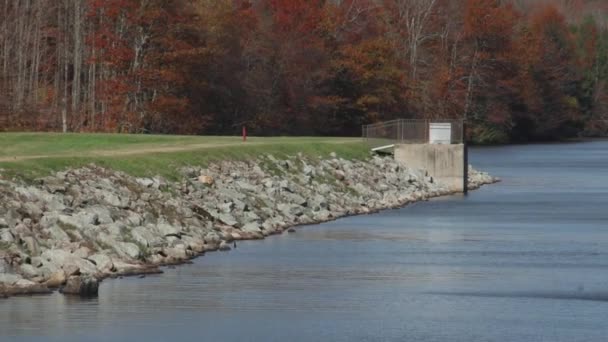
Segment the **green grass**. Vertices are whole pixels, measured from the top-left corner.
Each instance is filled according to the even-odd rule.
[[[313,157],[326,156],[333,151],[348,159],[365,158],[368,154],[368,147],[355,138],[327,138],[295,137],[249,138],[245,144],[237,137],[131,135],[97,134],[1,133],[0,138],[0,170],[4,178],[14,177],[29,180],[57,171],[94,164],[128,173],[135,176],[150,176],[159,175],[175,180],[181,177],[178,170],[185,166],[204,166],[211,162],[225,160],[242,160],[253,159],[263,154],[271,154],[278,158],[299,153]]]

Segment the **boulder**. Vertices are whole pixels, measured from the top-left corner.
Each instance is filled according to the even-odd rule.
[[[212,231],[207,233],[204,238],[204,242],[208,244],[218,244],[221,242],[221,238],[220,237],[216,232]]]
[[[63,270],[59,270],[49,275],[51,276],[47,279],[45,283],[47,287],[52,288],[58,288],[62,286],[66,281],[66,276],[64,271]]]
[[[156,228],[159,233],[163,236],[167,236],[171,235],[175,236],[179,236],[181,232],[181,228],[176,227],[167,223],[159,223]]]
[[[22,204],[22,208],[27,217],[38,220],[42,217],[43,213],[42,209],[36,204],[33,202],[27,202]]]
[[[97,268],[93,263],[86,259],[81,258],[66,251],[58,249],[53,250],[47,250],[41,254],[42,259],[64,270],[67,276],[78,274],[94,274],[97,272]]]
[[[70,253],[64,250],[58,249],[52,249],[44,251],[41,255],[41,258],[44,260],[60,266],[64,264],[65,264],[67,258],[71,257]]]
[[[8,273],[0,273],[0,284],[8,285],[12,285],[16,284],[19,280],[23,279],[21,275]]]
[[[68,278],[66,284],[61,290],[62,293],[68,295],[78,295],[82,297],[93,297],[98,296],[99,281],[95,277],[87,276],[73,276]]]
[[[315,170],[312,166],[305,164],[302,170],[302,173],[306,176],[313,176],[315,172]]]
[[[322,210],[324,209],[328,209],[329,206],[327,201],[325,197],[321,195],[317,194],[310,199],[310,206],[312,210],[317,212]]]
[[[303,197],[298,194],[292,193],[287,193],[286,192],[285,197],[289,202],[297,205],[306,207],[308,205],[308,201]]]
[[[137,178],[136,181],[138,183],[143,186],[143,187],[148,188],[152,187],[154,183],[154,180],[149,178]]]
[[[138,226],[142,224],[143,223],[143,219],[141,215],[132,211],[128,211],[127,213],[127,217],[126,218],[125,223],[131,226]]]
[[[31,257],[32,256],[37,256],[40,254],[40,250],[39,245],[37,241],[34,237],[30,236],[28,236],[22,238],[27,249]]]
[[[14,282],[14,286],[22,288],[25,288],[34,286],[38,285],[38,284],[32,281],[25,279],[19,279],[15,284]]]
[[[87,258],[90,260],[95,263],[95,265],[98,271],[102,273],[111,273],[114,268],[114,266],[111,258],[107,255],[100,253],[99,254],[95,254]]]
[[[82,246],[72,252],[72,255],[78,258],[80,258],[85,259],[91,255],[91,249],[87,247],[83,246]]]
[[[253,223],[249,223],[242,227],[241,229],[243,232],[252,233],[261,233],[260,225],[257,223],[251,222]]]
[[[238,223],[235,218],[232,215],[225,213],[221,214],[219,214],[218,219],[223,223],[229,226],[236,226]]]
[[[188,259],[188,255],[186,251],[186,246],[182,244],[181,244],[174,247],[165,248],[163,251],[167,257],[167,258],[172,259],[175,261],[180,261]]]
[[[217,207],[220,211],[224,213],[228,213],[232,212],[235,207],[235,203],[233,201],[229,201],[229,202],[218,204]]]
[[[206,175],[201,175],[198,177],[198,181],[203,184],[206,185],[210,186],[214,184],[214,178],[210,176]]]
[[[49,233],[52,240],[56,242],[70,242],[71,240],[69,236],[62,228],[57,225],[52,225],[48,230]]]
[[[39,270],[33,266],[29,264],[21,264],[19,268],[19,272],[24,276],[29,279],[39,276]]]
[[[0,229],[0,242],[9,243],[15,242],[14,241],[14,236],[13,236],[8,228],[2,228],[4,229]]]
[[[139,259],[142,255],[140,250],[138,246],[136,244],[128,242],[116,242],[114,246],[113,247],[119,255],[133,260]]]
[[[95,206],[89,207],[86,210],[87,214],[91,216],[85,221],[90,221],[86,223],[97,225],[102,224],[109,224],[114,222],[110,211],[108,208],[98,205]]]
[[[329,220],[334,217],[333,216],[331,212],[327,210],[323,209],[322,209],[319,211],[314,213],[313,218],[315,221],[320,222],[324,222]]]
[[[287,216],[299,216],[303,214],[303,209],[301,206],[297,205],[281,203],[277,205],[277,209],[282,213]]]

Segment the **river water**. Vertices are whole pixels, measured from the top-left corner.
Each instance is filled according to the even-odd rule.
[[[297,232],[260,241],[242,242],[230,253],[210,253],[191,264],[167,270],[164,275],[103,281],[98,299],[82,300],[58,295],[0,300],[0,341],[466,341],[608,341],[608,140],[584,143],[476,148],[471,151],[472,164],[501,178],[504,182],[461,196],[447,197],[373,215],[347,218],[331,223],[300,228]]]

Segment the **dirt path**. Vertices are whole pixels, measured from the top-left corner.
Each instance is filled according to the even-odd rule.
[[[51,158],[67,158],[90,157],[113,157],[159,153],[186,152],[191,151],[225,147],[238,146],[267,145],[277,144],[274,142],[229,142],[227,143],[210,143],[192,144],[177,146],[150,146],[136,147],[127,149],[109,150],[105,149],[91,150],[74,153],[67,153],[39,155],[21,155],[0,157],[0,162],[13,162]],[[329,140],[322,140],[317,143],[336,144],[341,144],[352,143],[352,141],[346,140],[339,140],[335,141]],[[303,142],[283,142],[283,144],[300,144]]]

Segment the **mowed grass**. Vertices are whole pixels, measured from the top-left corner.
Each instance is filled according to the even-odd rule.
[[[264,154],[271,154],[277,157],[295,155],[299,153],[313,157],[325,157],[333,151],[346,158],[354,159],[365,158],[370,150],[358,138],[296,137],[251,137],[244,143],[240,137],[193,136],[97,134],[20,133],[0,133],[0,175],[4,178],[18,178],[29,180],[58,171],[93,164],[125,172],[135,176],[150,176],[159,175],[172,179],[180,179],[179,169],[185,166],[203,166],[215,161],[252,159]]]

